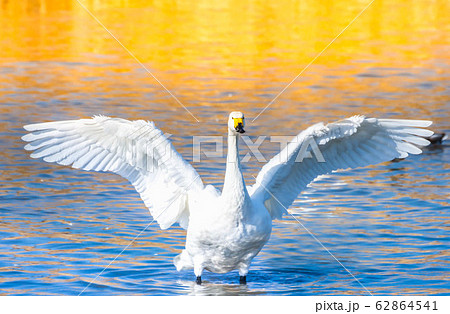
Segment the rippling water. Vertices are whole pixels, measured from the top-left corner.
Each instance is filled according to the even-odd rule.
[[[125,118],[154,120],[161,129],[171,134],[176,148],[191,162],[193,135],[223,135],[228,112],[237,109],[244,111],[248,121],[247,132],[254,141],[258,135],[293,135],[315,122],[335,120],[358,113],[382,117],[423,118],[434,120],[433,130],[449,132],[448,38],[449,25],[444,13],[449,10],[447,1],[375,3],[355,24],[254,122],[249,123],[276,95],[366,4],[359,0],[349,6],[347,1],[308,1],[277,6],[259,1],[197,1],[197,6],[180,2],[170,7],[158,1],[151,6],[142,1],[109,1],[104,5],[88,1],[84,2],[181,101],[201,122],[197,123],[74,1],[48,1],[1,3],[0,57],[0,295],[77,295],[93,281],[82,295],[265,295],[368,294],[344,268],[343,264],[372,294],[449,294],[449,213],[448,196],[450,152],[448,142],[427,148],[423,154],[399,161],[333,174],[313,183],[291,206],[290,211],[314,235],[316,240],[291,216],[275,222],[271,240],[254,260],[246,286],[238,285],[238,272],[221,275],[205,272],[202,286],[195,285],[193,272],[177,272],[171,261],[183,247],[185,232],[177,227],[163,231],[155,224],[136,192],[125,180],[113,174],[84,172],[31,159],[22,148],[23,124],[44,121],[79,118],[101,113]],[[193,164],[205,181],[221,189],[226,158],[204,159]],[[251,185],[262,164],[253,160],[244,164],[247,183]],[[260,149],[265,157],[274,156],[277,144],[265,141]]]

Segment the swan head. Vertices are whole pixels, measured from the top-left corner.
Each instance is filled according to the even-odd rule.
[[[245,125],[245,120],[243,112],[235,111],[230,113],[228,123],[229,133],[232,134],[236,135],[239,133],[245,133],[244,127]]]

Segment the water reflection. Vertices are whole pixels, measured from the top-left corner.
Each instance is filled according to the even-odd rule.
[[[198,285],[192,281],[180,281],[179,284],[187,288],[189,292],[188,291],[188,295],[203,296],[222,296],[226,295],[231,296],[244,295],[257,295],[263,292],[253,292],[249,289],[247,285],[242,285],[234,284],[236,285],[226,284],[219,284],[207,282],[202,283],[202,285]]]

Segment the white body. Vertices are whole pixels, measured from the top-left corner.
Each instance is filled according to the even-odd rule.
[[[189,205],[196,209],[196,214],[191,215],[186,238],[186,247],[180,255],[175,258],[174,263],[178,270],[194,268],[195,275],[199,277],[204,269],[217,273],[225,273],[238,268],[240,276],[246,276],[252,260],[259,252],[269,239],[272,227],[272,219],[264,206],[254,204],[247,193],[243,193],[231,202],[229,197],[223,195],[209,201],[194,198]],[[223,204],[231,204],[234,206],[227,206]]]
[[[236,135],[230,134],[228,141],[228,154],[226,174],[223,191],[221,195],[211,186],[207,186],[204,191],[190,197],[189,208],[195,208],[190,216],[186,240],[186,249],[174,260],[177,270],[193,268],[196,276],[200,276],[204,269],[217,273],[225,273],[238,268],[240,276],[246,276],[252,260],[260,251],[270,237],[272,226],[272,220],[269,213],[262,203],[252,199],[249,195],[241,172],[237,146],[238,142]]]
[[[86,119],[26,125],[25,129],[31,132],[22,138],[30,143],[24,147],[28,150],[35,150],[30,156],[85,170],[114,172],[129,180],[140,194],[142,199],[161,228],[165,229],[176,223],[187,229],[186,248],[173,260],[178,270],[193,268],[196,276],[201,276],[203,269],[222,274],[238,268],[241,277],[247,275],[251,262],[270,238],[273,219],[280,218],[302,190],[318,176],[340,169],[360,167],[404,157],[422,152],[417,146],[425,146],[430,143],[422,137],[432,136],[433,132],[419,128],[429,126],[432,122],[420,120],[399,120],[367,118],[363,116],[356,116],[327,125],[317,124],[300,133],[276,156],[263,167],[253,186],[246,187],[240,165],[238,145],[240,134],[244,132],[244,115],[239,112],[231,112],[228,122],[228,154],[224,187],[221,193],[209,185],[205,186],[194,168],[179,155],[168,140],[152,122],[126,120],[101,116]],[[312,158],[297,159],[299,155],[315,145],[319,150],[325,162]]]

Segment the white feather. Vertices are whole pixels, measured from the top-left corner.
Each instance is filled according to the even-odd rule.
[[[311,181],[319,175],[342,169],[359,167],[391,160],[397,157],[403,158],[410,154],[417,154],[422,151],[414,145],[426,146],[429,142],[420,136],[430,136],[434,132],[424,129],[416,128],[430,126],[432,121],[365,118],[364,116],[354,116],[347,119],[326,125],[317,124],[300,133],[296,138],[302,140],[291,141],[298,148],[305,143],[305,139],[311,136],[315,139],[328,167],[315,167],[310,163],[319,164],[316,158],[304,162],[286,163],[282,165],[278,161],[281,155],[287,153],[282,151],[265,165],[257,176],[255,185],[250,189],[253,195],[261,197],[265,200],[275,199],[288,201],[275,202],[271,201],[268,209],[273,218],[278,217],[282,208],[288,208],[305,186],[300,178],[303,176]],[[297,186],[297,189],[286,189],[285,186]]]
[[[255,185],[247,188],[243,179],[238,152],[238,135],[234,125],[234,119],[244,119],[241,112],[232,112],[229,119],[228,156],[224,187],[221,195],[213,186],[204,186],[196,171],[178,154],[165,136],[152,122],[134,121],[98,116],[88,119],[32,124],[24,127],[31,132],[21,138],[28,143],[24,149],[34,151],[30,156],[85,170],[111,171],[120,175],[131,182],[162,229],[166,229],[177,222],[187,230],[186,249],[173,260],[178,270],[192,268],[198,277],[204,269],[220,273],[238,269],[241,277],[247,274],[251,261],[269,239],[272,227],[272,219],[281,218],[302,190],[319,176],[340,169],[360,167],[391,160],[396,157],[404,158],[410,154],[417,154],[422,151],[415,145],[426,146],[429,142],[421,137],[432,135],[431,131],[419,128],[429,126],[432,122],[420,120],[378,119],[356,116],[326,125],[319,123],[298,134],[283,150],[263,167],[257,177]],[[306,151],[310,152],[312,158],[298,155]],[[316,154],[320,154],[326,161],[320,163]]]
[[[25,134],[22,139],[31,143],[26,145],[26,150],[35,150],[30,156],[34,158],[43,158],[48,162],[56,162],[63,165],[72,165],[72,167],[85,170],[108,171],[116,172],[140,187],[139,191],[143,199],[148,194],[153,196],[164,195],[164,191],[171,191],[175,193],[186,194],[192,189],[202,189],[203,185],[195,170],[178,155],[161,131],[155,128],[154,124],[143,121],[130,121],[102,116],[97,116],[91,119],[86,119],[43,123],[28,125],[23,128],[33,133]],[[150,152],[156,144],[163,144],[173,158],[164,164],[154,163],[153,156],[146,155],[145,147],[138,146],[146,144]],[[166,212],[156,220],[164,222],[164,226],[168,227],[177,221],[178,217],[184,211],[189,212],[189,207],[179,205],[178,211],[174,210]],[[165,178],[154,185],[150,180],[153,176],[152,171],[156,173],[169,174],[172,176],[160,175]],[[165,208],[155,208],[150,200],[146,203],[152,213],[157,212],[162,212]],[[151,167],[144,167],[146,160],[153,162]],[[179,170],[176,174],[170,169],[175,168]],[[129,170],[128,174],[124,169]],[[142,182],[147,182],[143,186]]]

